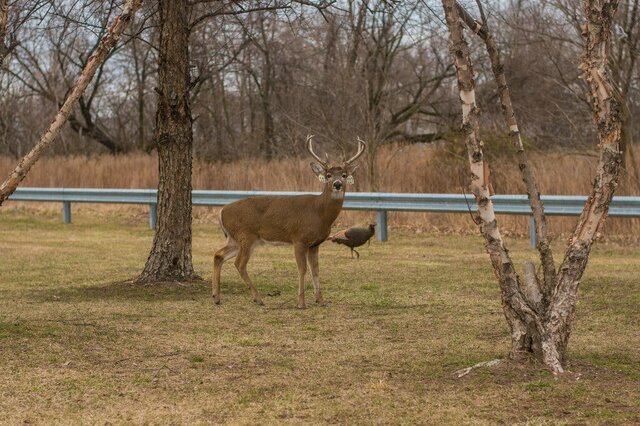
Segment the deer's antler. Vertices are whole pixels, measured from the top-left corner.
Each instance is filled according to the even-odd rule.
[[[358,137],[357,138],[358,146],[358,150],[356,154],[354,156],[347,160],[345,160],[345,166],[350,164],[360,157],[363,154],[366,147],[366,143]]]
[[[325,169],[329,169],[328,163],[324,161],[313,151],[312,142],[313,135],[308,135],[306,141],[306,146],[307,150],[312,157],[322,165]]]

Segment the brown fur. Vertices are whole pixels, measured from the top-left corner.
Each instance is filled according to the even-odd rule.
[[[320,289],[318,257],[319,246],[329,236],[332,225],[342,209],[346,185],[346,179],[356,167],[350,166],[326,168],[322,165],[323,177],[326,181],[323,192],[319,195],[283,196],[253,197],[237,201],[224,207],[221,212],[221,226],[227,236],[227,245],[217,251],[214,257],[212,292],[215,303],[220,303],[220,274],[223,263],[236,256],[235,264],[241,276],[250,289],[255,303],[263,304],[258,292],[248,275],[246,268],[249,259],[254,248],[262,242],[291,243],[294,247],[294,251],[299,274],[298,308],[306,308],[304,293],[305,289],[304,282],[308,262],[312,274],[316,303],[324,304]],[[336,190],[337,181],[341,182],[341,187]],[[317,170],[318,164],[314,163],[312,169]]]

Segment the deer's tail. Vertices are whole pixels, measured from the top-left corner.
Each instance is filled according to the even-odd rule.
[[[222,214],[223,209],[221,209],[219,215],[219,225],[225,237],[225,238],[229,238],[228,232],[226,230],[223,223]]]

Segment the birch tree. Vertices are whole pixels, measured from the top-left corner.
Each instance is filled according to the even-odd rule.
[[[609,73],[609,43],[613,18],[617,5],[617,0],[583,0],[585,20],[583,35],[585,44],[583,58],[580,68],[590,90],[589,101],[599,136],[600,158],[592,191],[566,249],[564,260],[556,271],[546,232],[542,204],[519,137],[519,131],[498,51],[492,39],[481,7],[481,22],[471,18],[455,0],[442,0],[451,42],[450,49],[456,69],[463,120],[462,127],[468,154],[471,174],[471,190],[479,207],[477,218],[494,271],[501,289],[503,310],[511,332],[512,343],[510,356],[517,358],[529,353],[546,364],[554,373],[562,373],[576,308],[578,287],[588,261],[590,250],[607,215],[609,206],[617,185],[621,155],[620,148],[622,110],[618,92],[612,83]],[[538,248],[543,266],[543,278],[537,278],[534,268],[527,268],[524,281],[520,279],[500,233],[490,196],[486,164],[479,134],[480,111],[476,104],[474,75],[467,42],[464,37],[462,21],[485,41],[499,89],[505,118],[510,131],[512,141],[518,152],[522,171],[536,219],[536,232],[541,239]]]

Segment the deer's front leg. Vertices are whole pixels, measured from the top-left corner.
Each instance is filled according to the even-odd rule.
[[[324,306],[323,298],[321,292],[319,274],[319,262],[318,258],[319,250],[319,246],[309,248],[308,255],[308,261],[311,271],[313,281],[315,296],[315,300],[318,305]]]
[[[299,277],[298,300],[297,307],[301,309],[306,308],[305,299],[305,276],[307,268],[306,262],[308,249],[307,246],[296,244],[294,247],[295,251],[295,255],[296,261],[298,267]]]

